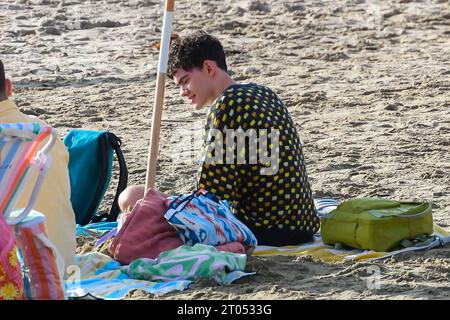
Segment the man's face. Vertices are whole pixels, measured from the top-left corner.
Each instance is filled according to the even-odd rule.
[[[203,69],[195,68],[189,71],[186,71],[181,68],[177,69],[174,75],[174,80],[180,88],[180,94],[187,99],[189,103],[195,107],[195,109],[199,110],[206,106],[210,103],[215,99],[212,84],[212,80],[210,75],[207,71],[205,67],[201,68]]]

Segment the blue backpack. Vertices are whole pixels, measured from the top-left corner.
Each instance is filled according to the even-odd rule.
[[[128,172],[121,148],[122,141],[116,136],[112,132],[77,129],[69,131],[64,139],[64,143],[68,149],[69,155],[69,170],[71,190],[71,201],[75,214],[77,224],[84,225],[93,222],[105,221],[115,221],[120,211],[118,204],[118,198],[121,192],[127,187]],[[120,172],[118,185],[114,200],[110,211],[102,214],[97,214],[98,208],[103,199],[109,185],[112,173],[113,152],[115,151],[119,164]]]

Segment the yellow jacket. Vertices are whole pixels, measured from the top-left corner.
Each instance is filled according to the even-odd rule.
[[[66,271],[68,266],[73,265],[76,246],[76,230],[75,215],[70,200],[70,182],[68,169],[69,155],[64,143],[58,138],[50,153],[53,160],[50,168],[44,181],[36,202],[34,209],[42,213],[46,216],[46,227],[50,239],[64,258]],[[44,122],[34,117],[23,114],[11,99],[0,102],[0,123],[27,122],[37,122],[45,124]],[[24,190],[21,198],[16,205],[16,209],[25,207],[31,194],[32,189],[32,185],[27,185]]]

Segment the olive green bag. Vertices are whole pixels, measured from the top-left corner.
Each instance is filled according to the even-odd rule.
[[[431,203],[427,202],[420,203],[410,202],[401,202],[390,200],[371,198],[358,198],[343,202],[328,214],[322,217],[321,232],[322,239],[324,243],[333,245],[338,243],[355,248],[373,250],[381,252],[389,251],[399,245],[402,240],[411,239],[423,234],[428,235],[433,233],[433,221],[432,216]]]

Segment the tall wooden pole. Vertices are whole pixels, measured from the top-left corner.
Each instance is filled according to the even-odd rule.
[[[148,156],[146,181],[145,186],[145,192],[150,188],[154,188],[155,184],[157,162],[160,133],[162,110],[164,101],[165,83],[168,62],[168,58],[171,35],[171,29],[174,12],[174,8],[175,0],[166,0],[163,22],[163,27],[160,48],[158,70],[156,82],[156,91],[153,110],[150,146]]]

